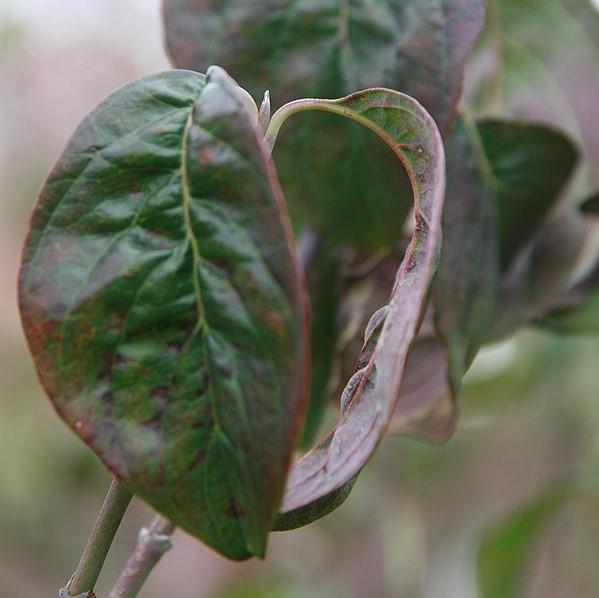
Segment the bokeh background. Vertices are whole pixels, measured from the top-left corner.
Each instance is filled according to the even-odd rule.
[[[152,575],[141,595],[146,598],[169,597],[261,598],[322,597],[477,598],[476,553],[482,532],[555,480],[599,458],[599,338],[565,338],[528,329],[512,339],[482,352],[468,377],[459,428],[454,438],[444,447],[430,447],[409,439],[388,438],[364,472],[347,504],[327,518],[304,529],[272,536],[266,561],[232,564],[180,531],[173,536],[174,546]],[[110,479],[98,460],[58,419],[38,384],[21,330],[16,301],[16,280],[20,249],[37,189],[75,126],[103,97],[132,78],[169,67],[163,50],[159,0],[0,0],[0,598],[53,596],[74,569]],[[528,598],[596,598],[599,586],[599,506],[581,498],[569,503],[547,527],[527,568]],[[134,545],[139,527],[151,519],[150,509],[135,499],[114,545],[96,592],[104,597]]]

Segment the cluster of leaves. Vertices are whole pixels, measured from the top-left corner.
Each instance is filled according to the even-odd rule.
[[[387,0],[279,0],[220,3],[165,0],[166,43],[176,70],[145,77],[112,94],[81,124],[45,184],[33,215],[20,278],[20,301],[25,329],[41,380],[61,416],[127,486],[174,522],[233,560],[263,555],[269,531],[303,526],[340,505],[383,435],[390,430],[442,443],[454,432],[461,380],[481,346],[531,322],[565,332],[598,331],[597,194],[593,195],[599,150],[592,128],[597,108],[581,103],[579,83],[596,84],[597,18],[587,0],[494,0],[486,9],[482,0]],[[297,445],[312,445],[332,397],[341,404],[338,423],[326,437],[289,468]],[[267,87],[280,108],[269,122],[268,95],[259,111],[250,96],[261,97]],[[291,115],[273,155],[269,157],[279,129]],[[276,172],[288,199],[290,221]],[[576,29],[576,48],[567,31]]]

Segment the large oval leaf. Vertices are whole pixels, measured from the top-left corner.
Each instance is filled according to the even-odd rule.
[[[186,71],[172,71],[140,79],[111,95],[81,124],[45,184],[32,218],[20,276],[20,303],[24,327],[43,384],[61,416],[127,486],[174,522],[233,560],[264,553],[267,534],[278,508],[306,396],[306,332],[303,283],[292,247],[283,198],[255,122],[237,85],[219,68],[211,68],[206,76]]]
[[[326,97],[382,85],[399,89],[415,97],[432,115],[443,130],[452,119],[461,93],[463,66],[483,25],[484,3],[480,0],[389,0],[383,3],[366,0],[255,0],[227,3],[199,2],[192,0],[164,0],[166,43],[174,64],[181,67],[203,70],[209,64],[218,63],[231,72],[251,94],[261,94],[269,85],[276,102],[288,102],[308,94]]]
[[[323,110],[349,117],[374,131],[392,148],[406,169],[413,187],[414,211],[414,234],[397,274],[388,304],[373,315],[366,330],[364,344],[353,375],[343,393],[340,421],[324,440],[297,462],[291,472],[277,529],[286,529],[303,525],[327,513],[343,501],[360,470],[372,454],[387,429],[397,401],[409,349],[417,334],[433,275],[440,241],[441,217],[445,187],[445,161],[442,139],[434,121],[418,102],[406,95],[386,89],[371,89],[337,100],[298,100],[287,105],[274,115],[266,137],[267,143],[272,145],[280,126],[290,115],[306,110]]]
[[[261,97],[267,87],[276,106],[301,97],[336,98],[365,88],[381,86],[399,90],[416,98],[430,112],[442,130],[448,129],[461,94],[464,64],[482,28],[484,17],[483,0],[389,0],[381,3],[370,0],[247,0],[243,2],[197,2],[193,0],[164,0],[166,43],[175,66],[203,70],[209,63],[221,64],[256,97]],[[276,146],[275,159],[295,221],[307,222],[328,237],[373,250],[395,242],[402,232],[403,220],[410,207],[410,188],[393,156],[371,133],[347,121],[309,112],[290,124],[284,139]]]

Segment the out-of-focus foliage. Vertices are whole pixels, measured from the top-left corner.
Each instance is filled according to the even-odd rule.
[[[552,488],[534,497],[530,504],[523,506],[514,514],[486,534],[481,544],[478,563],[482,598],[511,598],[522,595],[525,587],[526,574],[534,546],[543,527],[552,518],[559,507],[563,505],[569,492],[562,488]]]
[[[510,598],[524,595],[530,579],[529,568],[542,534],[563,509],[574,504],[585,509],[589,516],[593,516],[593,507],[597,508],[599,495],[597,483],[596,467],[590,466],[578,473],[554,482],[501,521],[497,523],[483,535],[478,551],[478,570],[481,598]]]
[[[322,0],[257,0],[229,3],[198,3],[191,0],[169,0],[164,3],[166,43],[175,66],[203,71],[211,64],[221,65],[256,98],[269,88],[275,107],[301,97],[336,98],[368,87],[388,87],[414,96],[433,116],[443,131],[451,124],[461,95],[464,64],[483,26],[483,0],[459,0],[441,4],[432,0],[392,0],[387,2]],[[401,233],[404,217],[410,205],[409,188],[391,153],[369,132],[329,116],[306,114],[288,126],[274,156],[295,220],[310,223],[334,238],[373,249],[394,242]],[[398,204],[398,194],[405,200]]]

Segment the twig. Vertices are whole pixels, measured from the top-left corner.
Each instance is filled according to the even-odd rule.
[[[88,541],[76,570],[65,587],[59,591],[59,598],[77,597],[82,598],[95,598],[93,590],[117,530],[130,502],[132,494],[114,477],[109,488]]]
[[[129,559],[125,568],[110,593],[108,598],[135,598],[152,570],[164,553],[168,551],[172,545],[170,537],[175,528],[171,522],[161,516],[157,516],[148,528],[143,527],[140,531],[136,547]]]

